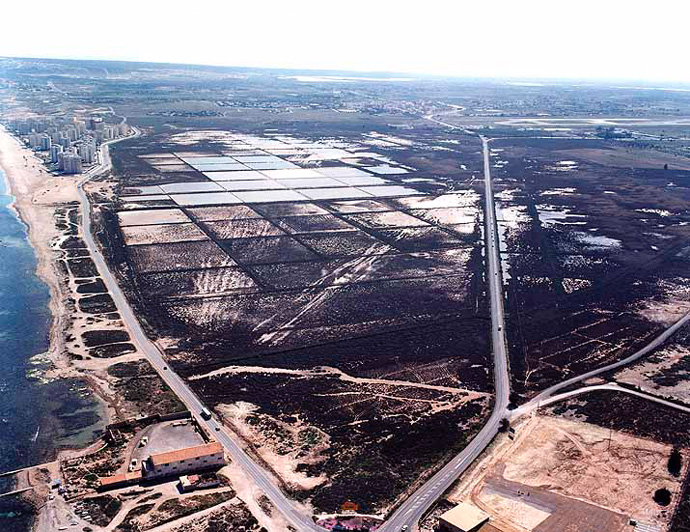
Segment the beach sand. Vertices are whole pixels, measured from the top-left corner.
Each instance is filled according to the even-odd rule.
[[[79,299],[73,278],[60,272],[56,265],[56,259],[61,252],[53,246],[53,241],[64,235],[56,228],[55,210],[75,201],[74,208],[79,210],[78,203],[77,185],[83,175],[55,177],[48,173],[39,158],[0,126],[0,166],[4,170],[12,194],[16,197],[13,206],[28,229],[28,236],[37,258],[37,274],[50,288],[50,308],[53,318],[48,359],[51,365],[45,375],[45,379],[77,378],[87,383],[101,402],[104,425],[116,419],[135,414],[123,408],[121,398],[113,387],[113,379],[107,374],[107,368],[112,364],[140,359],[142,355],[138,353],[107,359],[90,358],[83,343],[78,340],[83,332],[90,329],[127,329],[122,321],[99,318],[95,320],[93,316],[65,303],[70,299]],[[93,189],[101,189],[103,184],[96,184]]]
[[[77,178],[53,177],[45,170],[41,161],[15,138],[0,127],[0,166],[4,171],[12,194],[15,198],[12,206],[28,229],[28,237],[37,257],[37,275],[48,285],[50,292],[50,307],[53,317],[49,354],[51,361],[58,367],[65,367],[68,361],[64,355],[64,333],[67,312],[63,290],[54,262],[54,253],[50,245],[52,240],[59,235],[54,218],[55,210],[58,204],[78,200],[76,188]]]

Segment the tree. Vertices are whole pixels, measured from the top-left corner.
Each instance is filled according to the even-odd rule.
[[[655,491],[653,498],[655,502],[659,505],[664,507],[669,505],[671,501],[671,494],[669,490],[665,488],[662,488]]]
[[[668,462],[668,470],[674,477],[679,477],[682,469],[682,456],[680,452],[677,448],[674,448],[671,453]]]

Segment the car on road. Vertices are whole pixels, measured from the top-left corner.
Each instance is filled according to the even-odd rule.
[[[135,470],[135,469],[138,465],[138,460],[135,458],[131,460],[129,467],[129,471],[131,472]]]
[[[202,418],[206,420],[210,420],[212,416],[211,412],[207,409],[205,408],[201,410],[200,414]]]
[[[139,445],[140,447],[144,447],[148,444],[149,440],[149,436],[145,436],[140,440]]]

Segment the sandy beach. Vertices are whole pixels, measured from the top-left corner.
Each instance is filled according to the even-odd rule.
[[[54,177],[46,171],[42,161],[32,152],[0,126],[0,167],[4,171],[9,190],[15,198],[11,206],[27,228],[28,240],[35,253],[37,274],[48,287],[50,295],[49,309],[52,316],[49,348],[44,358],[48,364],[43,377],[48,380],[76,378],[88,385],[98,401],[102,426],[114,419],[133,416],[131,407],[114,388],[114,381],[106,370],[114,363],[134,361],[142,357],[138,352],[116,358],[95,358],[88,355],[80,340],[80,333],[94,327],[110,329],[124,329],[124,324],[118,319],[110,320],[84,313],[71,301],[78,300],[84,294],[78,294],[74,276],[59,269],[58,263],[64,254],[59,245],[65,236],[55,223],[66,209],[79,210],[78,203],[77,184],[83,175]],[[35,468],[17,479],[20,486],[33,486],[34,490],[22,495],[27,501],[42,509],[36,517],[33,530],[52,530],[57,520],[68,514],[68,506],[58,505],[59,510],[47,512],[43,503],[48,495],[43,471]],[[87,454],[102,445],[102,441],[89,439],[82,442],[81,448],[64,449],[56,441],[57,460],[64,460]],[[58,475],[57,466],[49,468],[55,479]]]
[[[55,366],[65,368],[68,362],[63,355],[65,322],[67,313],[64,302],[65,294],[55,267],[53,252],[50,245],[52,240],[59,235],[54,219],[55,208],[58,204],[77,200],[76,185],[76,178],[57,178],[50,175],[44,168],[41,161],[15,138],[0,127],[0,166],[4,171],[12,194],[15,198],[13,207],[27,227],[29,240],[35,252],[37,260],[37,274],[50,288],[50,307],[53,317],[49,356]]]
[[[55,242],[64,236],[56,226],[56,210],[72,202],[78,202],[77,184],[83,175],[54,177],[46,171],[41,161],[15,138],[0,127],[0,166],[5,172],[10,189],[15,198],[13,207],[27,227],[29,239],[37,257],[37,274],[50,288],[50,310],[53,317],[49,350],[47,354],[51,368],[47,370],[46,377],[51,379],[68,378],[77,378],[86,382],[101,402],[105,423],[128,413],[121,408],[121,399],[112,387],[113,381],[107,374],[107,368],[115,362],[122,362],[141,359],[139,352],[113,358],[90,358],[84,345],[79,342],[80,333],[95,327],[102,329],[125,329],[123,321],[97,318],[66,303],[69,299],[79,299],[73,277],[66,275],[57,268],[57,257],[61,252]]]

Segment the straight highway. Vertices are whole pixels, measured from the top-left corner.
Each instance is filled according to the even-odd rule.
[[[428,510],[474,461],[492,441],[498,432],[502,421],[508,414],[509,392],[509,374],[507,345],[505,335],[502,274],[500,267],[500,249],[490,168],[489,139],[481,136],[484,166],[485,206],[485,242],[488,267],[486,280],[489,291],[491,311],[492,345],[494,364],[495,398],[492,413],[487,423],[469,444],[445,466],[409,497],[399,507],[379,530],[383,532],[396,532],[406,526],[413,531],[423,514]]]

